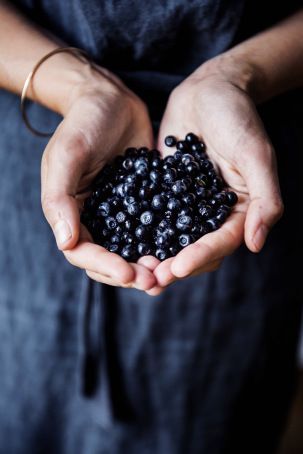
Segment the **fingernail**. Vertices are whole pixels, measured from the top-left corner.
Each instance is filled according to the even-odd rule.
[[[72,236],[71,230],[69,224],[64,220],[59,220],[55,225],[54,229],[56,240],[59,246],[61,246],[69,240]]]
[[[262,248],[265,242],[268,232],[268,231],[267,227],[263,224],[262,223],[256,232],[253,239],[254,244],[257,250],[260,251]]]

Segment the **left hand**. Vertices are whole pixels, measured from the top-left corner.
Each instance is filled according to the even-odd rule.
[[[219,267],[224,257],[231,254],[240,246],[244,239],[247,246],[252,252],[259,252],[263,246],[270,229],[283,213],[283,205],[280,194],[276,165],[275,153],[253,102],[245,90],[223,73],[205,74],[198,69],[172,92],[160,127],[158,147],[165,156],[173,152],[164,145],[164,138],[168,135],[176,135],[181,140],[190,131],[203,138],[209,157],[217,168],[230,188],[238,194],[239,200],[231,215],[219,230],[208,234],[183,250],[175,257],[170,258],[161,263],[149,257],[140,259],[142,264],[148,265],[157,278],[158,286],[147,292],[152,295],[159,294],[166,286],[179,279],[215,270]]]

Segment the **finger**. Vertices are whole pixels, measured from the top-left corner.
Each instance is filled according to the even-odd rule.
[[[171,270],[171,265],[174,258],[171,258],[166,261],[162,262],[157,268],[154,273],[156,275],[158,283],[163,287],[170,285],[180,279],[180,278],[173,274]],[[212,272],[218,269],[222,263],[222,259],[217,259],[210,262],[198,268],[185,277],[191,277],[199,275],[208,272]]]
[[[72,249],[63,251],[66,258],[71,264],[78,267],[103,276],[103,277],[111,279],[117,282],[118,285],[132,283],[135,277],[135,271],[132,266],[119,256],[117,254],[111,253],[102,247],[87,241],[80,240],[78,244]]]
[[[191,274],[190,277],[194,277],[202,274],[205,273],[217,271],[220,267],[223,261],[223,259],[217,259],[219,260],[215,260],[207,265],[198,269]]]
[[[146,256],[140,257],[137,263],[144,266],[151,271],[155,271],[153,270],[158,266],[160,262],[157,258],[150,255]]]
[[[43,211],[54,233],[57,243],[59,249],[64,250],[74,247],[78,241],[79,235],[80,218],[78,204],[75,197],[79,180],[81,175],[83,163],[84,150],[87,145],[82,137],[64,135],[63,131],[59,127],[47,146],[42,159],[41,168],[41,185],[42,193],[41,198]]]
[[[165,288],[163,288],[159,286],[156,286],[151,289],[146,291],[146,293],[150,296],[158,296],[162,293],[164,292]]]
[[[239,164],[240,170],[246,182],[250,197],[250,203],[248,208],[245,226],[245,241],[249,249],[253,252],[259,252],[262,248],[265,242],[268,232],[283,214],[283,203],[281,198],[274,152],[270,144],[265,147],[263,143],[257,150],[255,149],[247,158],[247,153],[245,153]]]
[[[197,270],[221,258],[231,254],[237,247],[239,247],[243,240],[245,214],[241,212],[234,212],[222,226],[217,231],[207,234],[197,241],[183,249],[174,259],[171,264],[171,270],[172,274],[179,278],[187,277]]]
[[[110,285],[122,287],[127,288],[135,288],[139,290],[147,291],[155,286],[155,278],[152,273],[147,270],[142,266],[135,264],[131,264],[132,267],[135,273],[134,279],[130,282],[126,284],[123,284],[114,279],[108,277],[103,274],[98,273],[88,270],[86,270],[87,275],[96,281]]]
[[[160,262],[158,259],[152,256],[144,256],[139,259],[137,263],[142,265],[148,269],[153,272],[156,269]],[[158,285],[153,286],[150,290],[146,291],[147,294],[151,296],[156,296],[163,292],[164,290],[165,289]],[[154,273],[155,278],[156,280],[156,277]]]
[[[172,273],[171,269],[171,265],[174,259],[175,258],[169,258],[159,263],[159,265],[155,268],[154,273],[155,276],[160,287],[165,287],[169,285],[175,281],[176,280],[176,276]]]

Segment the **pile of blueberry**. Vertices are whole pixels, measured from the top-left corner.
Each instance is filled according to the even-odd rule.
[[[112,163],[105,166],[94,180],[92,194],[85,200],[81,221],[89,230],[95,242],[110,251],[118,254],[128,261],[135,261],[141,256],[153,254],[161,261],[176,255],[179,251],[204,235],[219,228],[226,219],[237,201],[237,194],[226,189],[223,182],[205,153],[205,145],[194,133],[188,133],[184,140],[177,141],[174,136],[167,136],[164,143],[169,147],[176,147],[175,153],[162,159],[158,150],[149,150],[145,148],[128,148],[123,156],[117,156]]]

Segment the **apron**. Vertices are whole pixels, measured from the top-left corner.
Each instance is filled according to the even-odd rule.
[[[32,137],[22,122],[19,110],[19,98],[0,90],[0,190],[0,454],[183,454],[274,453],[284,424],[296,383],[296,356],[302,300],[301,275],[297,261],[302,249],[302,234],[298,224],[301,196],[298,186],[302,163],[303,139],[302,135],[303,93],[299,90],[273,99],[258,109],[277,152],[282,192],[286,208],[284,216],[274,229],[260,255],[252,254],[243,246],[226,260],[218,271],[177,282],[156,298],[133,289],[114,288],[91,281],[84,272],[71,266],[57,249],[52,233],[43,216],[40,204],[40,162],[47,139]],[[95,60],[116,73],[147,102],[155,128],[159,123],[170,91],[200,64],[286,15],[295,4],[273,9],[274,2],[267,3],[232,0],[146,1],[143,8],[141,0],[75,0],[68,2],[57,0],[19,0],[16,4],[28,15],[69,44],[84,48]],[[36,127],[46,131],[53,128],[60,122],[57,115],[33,103],[29,103],[29,116]],[[263,11],[253,27],[248,20],[252,9]]]

